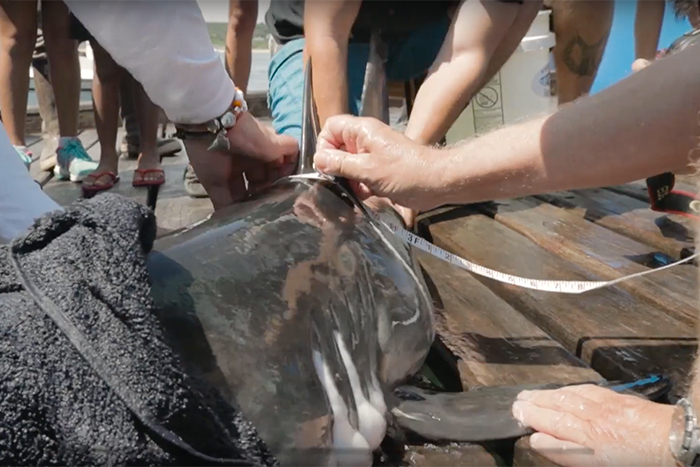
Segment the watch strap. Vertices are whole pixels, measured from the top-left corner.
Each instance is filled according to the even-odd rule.
[[[678,400],[677,405],[683,408],[684,414],[684,430],[682,443],[680,448],[680,452],[673,453],[677,460],[682,464],[686,466],[700,466],[700,436],[697,418],[691,402],[687,398]]]
[[[199,137],[214,136],[214,140],[208,149],[211,150],[230,150],[230,143],[227,136],[228,131],[235,126],[238,116],[243,112],[248,112],[248,107],[243,92],[237,88],[231,104],[224,114],[201,124],[176,124],[176,137],[183,140],[193,137]]]

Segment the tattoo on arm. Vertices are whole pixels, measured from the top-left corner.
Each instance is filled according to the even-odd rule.
[[[586,76],[593,76],[596,72],[601,61],[605,45],[607,41],[607,36],[603,38],[598,42],[590,44],[583,40],[580,35],[576,35],[564,48],[562,60],[569,70],[581,77]]]

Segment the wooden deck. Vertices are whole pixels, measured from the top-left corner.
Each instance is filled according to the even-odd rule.
[[[183,150],[173,157],[167,157],[163,159],[166,181],[159,191],[156,213],[159,231],[159,235],[184,227],[207,217],[214,210],[209,199],[194,199],[189,197],[184,189],[183,178],[184,171],[187,165],[187,157],[183,145]],[[44,191],[63,207],[81,198],[80,184],[55,180],[52,173],[41,172],[38,161],[43,141],[35,136],[30,139],[30,146],[35,158],[30,169],[32,176],[42,184]],[[136,160],[121,158],[119,164],[119,171],[120,180],[111,191],[136,199],[144,203],[146,202],[146,188],[132,188],[131,183],[136,165]],[[92,159],[99,160],[100,155],[100,148],[95,130],[89,129],[81,132],[79,137]],[[117,141],[121,142],[123,133],[119,132]]]
[[[481,386],[630,379],[658,372],[669,376],[674,383],[672,397],[680,396],[687,387],[696,350],[697,267],[686,265],[582,295],[563,295],[522,289],[475,276],[424,254],[419,254],[438,308],[439,341],[435,346],[445,364],[438,378],[465,391]],[[574,280],[604,280],[657,267],[679,258],[680,250],[693,244],[693,227],[688,219],[655,213],[649,210],[643,181],[619,187],[561,193],[440,210],[420,216],[419,232],[441,247],[477,263],[512,274],[541,279]],[[526,440],[490,445],[410,446],[403,460],[409,466],[546,465],[528,449]],[[210,201],[189,199],[181,182],[187,159],[184,150],[176,157],[164,159],[167,181],[160,193],[156,211],[161,234],[203,219],[212,211]],[[31,173],[44,184],[45,191],[64,206],[80,197],[79,185],[55,181],[38,170],[38,162]],[[114,191],[145,201],[145,191],[130,187],[135,161],[121,160],[121,180]],[[79,135],[92,157],[100,157],[95,131],[88,130]],[[31,148],[38,159],[42,142],[34,137]]]
[[[697,269],[691,263],[582,295],[553,294],[519,288],[472,275],[423,253],[419,257],[434,287],[438,306],[438,330],[442,344],[453,354],[464,391],[482,386],[582,382],[600,379],[629,380],[654,373],[669,376],[673,382],[671,401],[683,394],[688,386],[697,345]],[[559,280],[607,280],[657,267],[679,259],[681,249],[693,245],[694,225],[686,218],[656,213],[650,210],[644,181],[618,187],[551,194],[449,209],[423,214],[418,231],[439,246],[472,261],[503,272],[533,278]],[[508,465],[547,465],[527,448],[527,439],[521,439],[512,451],[502,446],[496,451]],[[694,193],[693,185],[681,182],[678,187]],[[475,463],[459,465],[482,465],[484,461],[475,456]]]

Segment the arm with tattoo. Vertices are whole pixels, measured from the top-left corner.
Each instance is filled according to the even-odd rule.
[[[560,105],[573,101],[580,97],[589,93],[593,83],[606,46],[612,24],[614,5],[613,0],[554,0],[552,5],[553,9],[552,14],[556,39],[554,51],[558,88],[558,99]]]

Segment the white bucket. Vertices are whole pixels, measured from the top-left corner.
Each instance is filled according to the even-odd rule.
[[[449,145],[461,140],[485,133],[497,127],[556,110],[557,100],[550,92],[550,70],[554,70],[550,50],[555,44],[554,34],[550,31],[549,24],[550,10],[542,10],[538,15],[516,51],[488,84],[478,93],[445,136]]]

